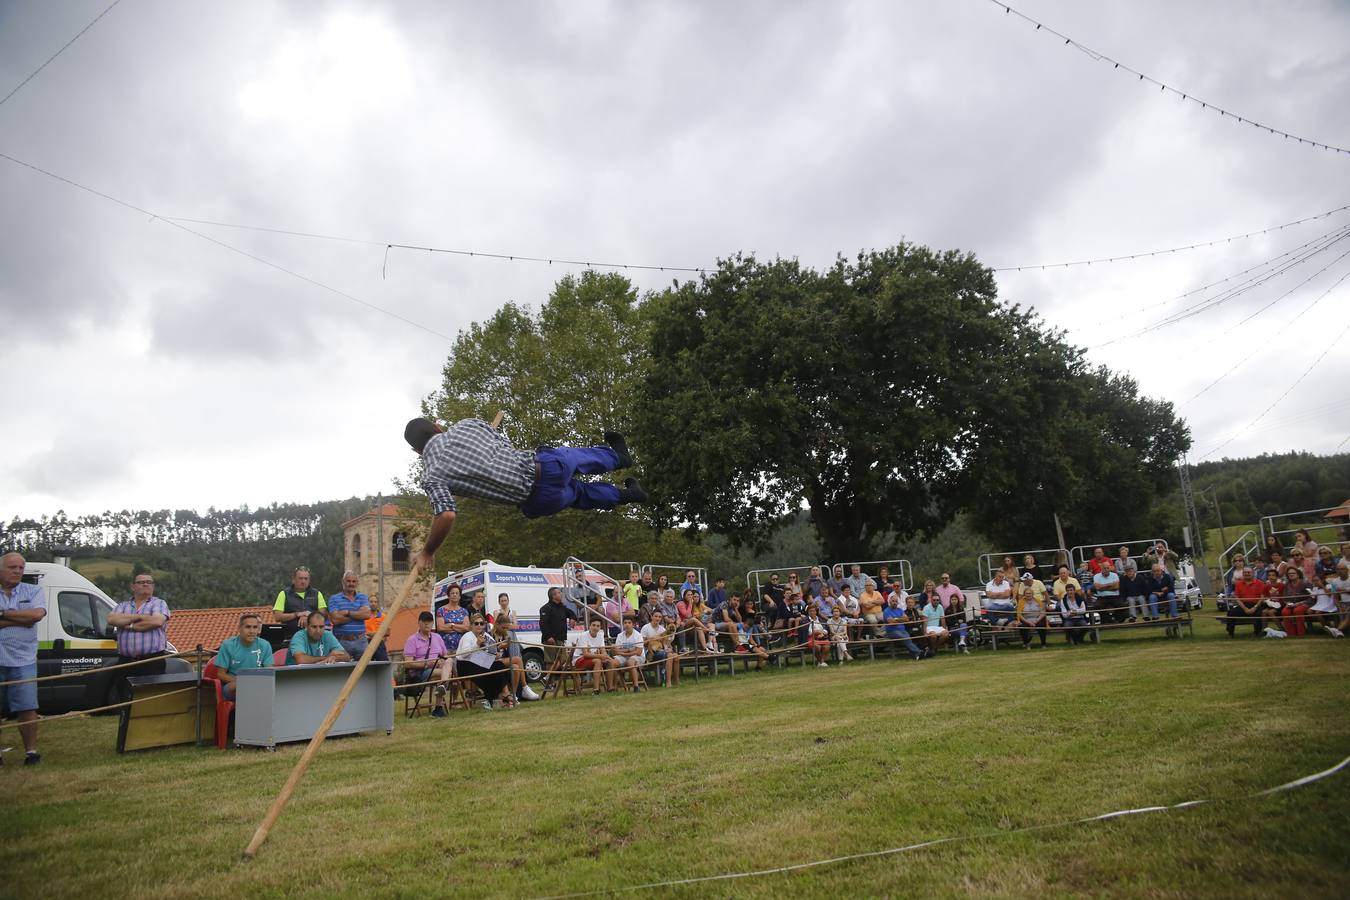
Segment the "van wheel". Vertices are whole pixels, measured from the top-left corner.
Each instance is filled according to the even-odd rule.
[[[522,662],[527,680],[531,683],[538,683],[542,678],[542,673],[545,668],[543,653],[538,650],[523,650],[522,655]]]

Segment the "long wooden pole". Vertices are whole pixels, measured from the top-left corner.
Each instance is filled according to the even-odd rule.
[[[421,574],[421,565],[414,563],[403,586],[391,607],[384,612],[383,621],[349,676],[330,710],[293,769],[287,781],[275,799],[243,853],[243,860],[253,859],[269,833],[341,712],[360,678]]]

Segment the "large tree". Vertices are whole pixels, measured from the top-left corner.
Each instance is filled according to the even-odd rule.
[[[635,422],[635,445],[651,448],[644,475],[671,522],[721,532],[737,544],[757,544],[805,505],[831,559],[870,558],[883,546],[916,533],[932,535],[961,510],[973,511],[975,527],[999,541],[1044,540],[1054,513],[1081,515],[1084,524],[1137,507],[1147,511],[1156,476],[1189,441],[1168,405],[1140,399],[1133,383],[1091,368],[1031,313],[998,302],[993,274],[971,255],[903,244],[815,272],[787,259],[763,263],[750,256],[734,256],[698,281],[676,286],[647,302],[653,337]],[[1107,489],[1115,495],[1105,511],[1097,496]]]

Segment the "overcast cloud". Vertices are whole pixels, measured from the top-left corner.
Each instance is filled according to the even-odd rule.
[[[1350,203],[1350,156],[1301,147],[1144,86],[979,0],[944,3],[195,3],[125,0],[0,108],[0,151],[117,197],[151,213],[443,247],[680,266],[705,265],[737,251],[798,257],[812,265],[901,240],[972,250],[993,267],[1054,262],[1188,244],[1279,224]],[[409,462],[400,427],[438,382],[451,335],[510,300],[538,305],[568,268],[396,250],[375,247],[200,225],[189,227],[421,324],[416,328],[146,216],[0,159],[0,301],[11,406],[0,464],[0,517],[127,507],[225,507],[388,491]],[[1165,302],[1350,223],[1346,213],[1269,235],[1151,260],[999,275],[1001,296],[1033,307],[1092,351],[1089,358],[1135,377],[1146,393],[1177,401],[1195,433],[1193,460],[1230,437],[1221,455],[1333,450],[1349,437],[1350,338],[1333,341],[1350,318],[1350,280],[1285,327],[1350,268],[1349,256],[1239,329],[1234,325],[1350,249],[1350,240],[1214,310],[1144,336],[1093,348],[1204,298]],[[1104,53],[1241,115],[1339,147],[1350,143],[1350,6],[1340,2],[1082,4],[1029,0],[1015,6]],[[0,3],[0,97],[106,7],[106,2]],[[1246,428],[1328,346],[1327,358],[1260,424]],[[640,289],[662,288],[671,274],[633,272]],[[1185,402],[1240,360],[1247,361],[1196,401]]]

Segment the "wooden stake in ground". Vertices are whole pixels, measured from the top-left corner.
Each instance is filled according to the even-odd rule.
[[[275,799],[243,854],[244,861],[253,859],[308,768],[313,758],[342,711],[350,695],[401,608],[421,574],[421,566],[414,563],[403,586],[392,605],[384,613],[383,621],[361,657],[357,662],[330,710],[293,769],[287,781]]]
[[[504,410],[499,410],[492,421],[491,428],[495,430],[499,428],[504,416]]]

